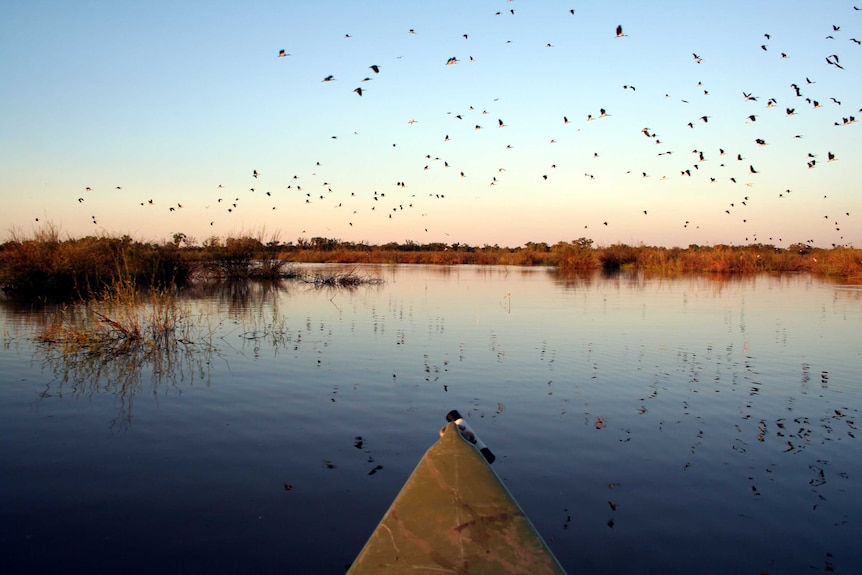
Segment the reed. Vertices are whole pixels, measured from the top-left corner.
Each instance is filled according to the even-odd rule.
[[[45,367],[54,371],[54,378],[42,393],[42,398],[70,387],[73,394],[82,395],[107,392],[115,396],[118,403],[118,413],[109,426],[114,431],[123,431],[130,425],[135,396],[149,385],[152,395],[165,385],[174,387],[181,383],[190,384],[197,379],[208,379],[213,357],[219,352],[212,343],[213,331],[203,316],[193,317],[188,307],[180,304],[174,294],[167,290],[150,289],[142,292],[129,284],[117,284],[96,299],[68,305],[53,313],[45,313],[46,321],[36,333],[37,351]]]
[[[811,254],[811,271],[825,275],[845,278],[849,281],[856,282],[862,282],[862,250],[843,247],[817,253]]]
[[[30,238],[14,234],[0,249],[0,281],[6,293],[17,299],[35,303],[63,302],[93,298],[116,283],[130,282],[140,286],[160,288],[182,285],[192,276],[193,264],[175,244],[159,244],[136,242],[129,237],[89,236],[77,239],[60,239],[58,230],[48,225]]]
[[[354,288],[363,285],[379,285],[384,283],[382,279],[356,273],[355,269],[349,270],[340,270],[328,272],[313,272],[305,275],[303,281],[316,287],[335,287]]]
[[[575,270],[596,269],[600,264],[601,260],[601,256],[599,252],[592,248],[593,241],[586,238],[582,238],[569,242],[559,242],[550,248],[551,257],[550,262],[562,270]]]
[[[141,291],[132,282],[116,282],[104,290],[99,298],[64,306],[50,316],[49,321],[36,333],[36,342],[61,349],[63,353],[72,356],[82,354],[99,357],[106,360],[123,355],[136,354],[149,357],[164,353],[179,345],[186,345],[202,341],[209,346],[209,341],[201,336],[200,323],[193,320],[187,306],[181,306],[173,293],[166,289],[149,288]]]
[[[625,266],[629,266],[638,262],[639,258],[639,249],[623,244],[614,244],[599,251],[598,259],[601,263],[602,268],[606,271],[614,271],[619,270]]]

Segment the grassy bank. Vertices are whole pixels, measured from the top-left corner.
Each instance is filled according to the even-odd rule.
[[[212,238],[200,245],[194,245],[181,234],[175,234],[173,241],[158,243],[136,241],[128,237],[93,236],[61,239],[55,230],[49,227],[31,237],[14,237],[0,246],[0,284],[10,296],[29,301],[57,301],[94,298],[119,284],[146,289],[163,289],[181,287],[196,278],[225,280],[303,278],[291,263],[341,263],[552,266],[564,270],[641,270],[662,273],[701,272],[717,273],[806,272],[862,283],[862,250],[848,247],[825,249],[799,244],[783,248],[762,244],[739,246],[722,245],[669,248],[618,244],[597,247],[587,238],[553,244],[530,243],[514,248],[491,246],[476,247],[463,244],[418,244],[413,242],[367,245],[322,238],[285,243],[249,236],[222,239]]]

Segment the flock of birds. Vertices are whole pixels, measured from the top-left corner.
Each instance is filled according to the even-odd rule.
[[[397,218],[404,212],[420,208],[422,222],[432,222],[430,202],[446,199],[452,188],[413,194],[404,178],[392,182],[393,187],[383,190],[344,190],[325,179],[325,162],[317,161],[309,173],[295,174],[289,182],[266,182],[264,173],[249,168],[249,188],[238,190],[215,184],[208,202],[196,202],[205,209],[209,226],[228,224],[226,218],[240,213],[252,194],[267,203],[267,209],[276,210],[288,201],[293,214],[303,204],[325,203],[342,210],[341,222],[351,229],[360,222],[367,223],[369,211],[387,219]],[[765,197],[762,189],[756,187],[760,170],[757,154],[706,145],[684,150],[674,148],[674,136],[665,138],[650,126],[631,130],[659,146],[649,155],[666,160],[625,170],[625,176],[664,181],[681,178],[723,185],[726,201],[722,208],[725,214],[744,224],[749,224],[746,208]],[[740,98],[752,107],[746,118],[731,119],[696,113],[681,122],[693,133],[705,126],[726,125],[732,121],[756,128],[764,124],[765,115],[792,117],[823,108],[829,108],[829,122],[837,129],[845,129],[856,124],[856,114],[862,112],[838,94],[820,93],[815,77],[826,71],[811,70],[808,75],[801,74],[798,81],[764,96],[740,89]],[[510,125],[501,117],[485,120],[489,112],[470,105],[465,110],[447,113],[448,117],[439,121],[439,140],[428,147],[451,141],[450,133],[459,135],[465,130],[505,129]],[[853,241],[841,230],[855,226],[848,206],[838,206],[821,215],[820,229],[827,233],[817,238],[787,238],[793,241],[837,245]],[[465,167],[439,153],[427,153],[416,158],[412,176],[419,180],[422,174],[441,166],[463,180],[472,176]],[[810,149],[804,158],[787,162],[803,162],[808,170],[820,169],[841,160],[841,149]],[[503,183],[507,169],[502,159],[496,172],[484,174],[484,181],[470,180],[474,193]],[[833,53],[823,54],[823,66],[835,73],[854,74],[846,65],[848,60],[837,47]],[[365,76],[351,92],[366,100],[367,83],[387,72],[387,66],[370,62]],[[164,210],[165,215],[177,213],[192,203],[179,201],[169,204],[148,197],[139,199],[140,207]],[[752,225],[743,237],[746,242],[785,242],[785,237],[777,235],[777,225],[761,236]],[[578,132],[586,129],[586,123],[607,120],[615,115],[605,107],[598,106],[583,115]],[[844,37],[841,25],[832,25],[825,39],[845,42],[844,49],[855,49],[861,41],[854,37]],[[763,149],[773,143],[771,135],[752,131],[745,141]],[[559,164],[553,163],[535,175],[535,186],[551,181]],[[447,66],[467,65],[476,61],[473,57],[442,56],[439,64]],[[578,222],[577,228],[612,226],[612,218],[597,216],[588,221]],[[765,32],[759,46],[753,42],[753,52],[771,53],[772,34]],[[774,198],[794,198],[792,187],[783,187],[767,193]],[[620,24],[607,35],[626,43],[630,37]],[[696,68],[709,65],[707,55],[692,51],[692,61]],[[692,218],[677,222],[683,228],[698,229],[701,223]],[[565,126],[575,123],[568,112],[561,111],[558,124]],[[593,181],[602,176],[588,167],[583,173],[584,181]],[[653,213],[645,200],[643,205],[631,208],[646,217]],[[338,85],[335,74],[322,74],[321,83]],[[502,155],[517,145],[500,141],[498,149]],[[696,91],[709,97],[709,88],[698,80]],[[84,194],[77,197],[78,204],[86,204],[91,188],[87,187]],[[636,86],[626,83],[620,85],[625,92],[637,93]],[[495,16],[515,16],[515,9],[495,12]],[[289,59],[292,54],[284,49],[277,52],[277,58]],[[429,224],[421,222],[415,231],[429,232]],[[600,159],[605,152],[594,151],[591,158]],[[788,52],[779,52],[782,61],[791,58]],[[411,126],[421,121],[414,118],[404,119]],[[802,141],[806,134],[798,133],[793,137]],[[678,99],[682,104],[690,104],[693,99]],[[435,118],[421,118],[422,122],[436,122]],[[417,35],[417,29],[408,29],[406,34]],[[91,215],[92,223],[98,225],[98,217]],[[308,229],[316,225],[309,217]],[[575,15],[575,9],[568,9],[568,15]],[[463,124],[453,126],[453,119]],[[672,169],[669,161],[678,162]]]

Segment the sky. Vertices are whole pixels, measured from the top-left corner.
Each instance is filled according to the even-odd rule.
[[[180,232],[198,244],[215,237],[250,235],[287,242],[318,237],[374,244],[400,242],[514,246],[589,238],[601,246],[619,243],[661,246],[771,244],[862,245],[862,121],[862,30],[862,11],[850,2],[737,1],[702,3],[676,1],[586,2],[582,0],[358,1],[167,2],[6,0],[0,6],[0,188],[6,208],[0,212],[0,238],[27,237],[50,225],[66,237],[127,235],[143,241],[162,241]]]

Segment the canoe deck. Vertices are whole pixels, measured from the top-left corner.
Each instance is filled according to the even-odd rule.
[[[440,439],[429,448],[401,490],[348,571],[349,575],[400,573],[469,574],[565,574],[563,569],[517,503],[476,447],[461,436],[455,423],[449,423]]]

